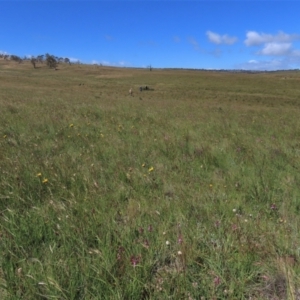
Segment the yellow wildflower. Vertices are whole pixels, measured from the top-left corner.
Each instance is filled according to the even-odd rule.
[[[42,173],[39,173],[35,176],[40,177],[42,176]]]
[[[69,127],[73,127],[74,125],[75,124],[70,124]]]
[[[44,184],[48,183],[48,179],[46,178],[44,179],[43,179],[42,183]]]
[[[151,172],[155,169],[152,167],[151,167],[147,170],[150,172]]]

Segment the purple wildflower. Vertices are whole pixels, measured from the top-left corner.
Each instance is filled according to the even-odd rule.
[[[218,277],[215,277],[213,281],[215,286],[218,286],[221,282],[221,281],[220,277],[216,276]]]
[[[133,267],[136,267],[139,263],[141,259],[141,256],[131,256],[130,259],[130,261]]]

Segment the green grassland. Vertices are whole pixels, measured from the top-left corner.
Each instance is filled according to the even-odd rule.
[[[300,299],[300,72],[244,73],[184,70],[134,69],[59,64],[57,72],[40,63],[35,70],[28,61],[21,64],[0,59],[0,299],[7,299],[256,299]],[[140,85],[148,85],[152,90],[139,92]],[[131,87],[134,92],[132,97],[128,92]]]

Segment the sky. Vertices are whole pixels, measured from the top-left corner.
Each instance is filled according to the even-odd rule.
[[[83,63],[127,67],[177,68],[210,69],[280,70],[300,68],[300,0],[262,0],[258,1],[242,0],[217,0],[201,1],[191,0],[187,1],[161,0],[144,1],[114,0],[107,1],[97,0],[54,0],[50,1],[42,0],[31,1],[25,0],[0,0],[0,53],[31,57],[47,53],[60,57],[67,57],[74,61],[79,61]]]

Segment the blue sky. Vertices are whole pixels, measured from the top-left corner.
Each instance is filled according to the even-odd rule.
[[[160,0],[144,1],[112,0],[108,1],[68,0],[38,1],[18,0],[2,1],[0,3],[0,53],[14,54],[21,56],[34,56],[47,53],[62,57],[66,57],[86,63],[96,63],[115,66],[144,67],[151,65],[155,68],[186,68],[272,70],[300,68],[300,1],[262,0],[258,1],[242,0],[227,1],[223,0],[195,1],[186,1]]]

